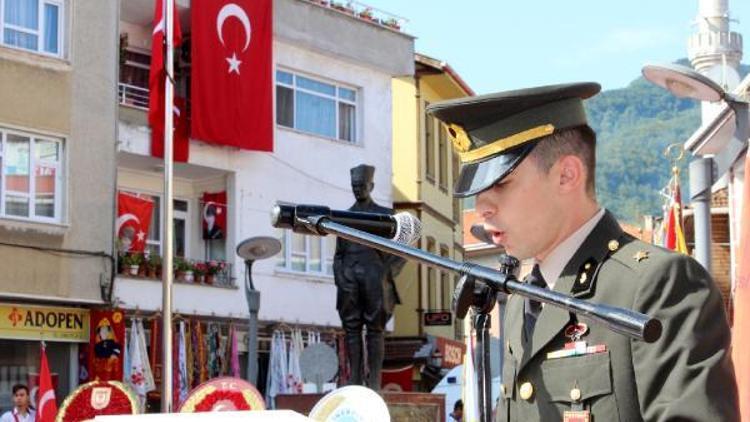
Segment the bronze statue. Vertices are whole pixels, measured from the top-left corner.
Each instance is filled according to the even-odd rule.
[[[349,384],[365,385],[374,390],[379,392],[384,349],[384,327],[392,315],[395,304],[400,303],[396,289],[394,279],[406,263],[403,259],[338,237],[333,267],[337,291],[337,308],[345,331],[347,354],[351,369]],[[348,210],[353,211],[393,214],[393,210],[376,204],[372,199],[374,167],[362,164],[351,169],[351,185],[356,201]],[[365,383],[362,330],[366,326],[366,342],[369,374]]]

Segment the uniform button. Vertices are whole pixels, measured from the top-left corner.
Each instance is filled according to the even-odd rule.
[[[608,249],[612,252],[614,252],[618,250],[620,245],[618,241],[616,240],[610,240],[608,244]]]
[[[576,402],[580,400],[582,395],[581,390],[578,388],[573,388],[570,392],[570,397],[573,402]]]
[[[526,382],[521,385],[519,390],[520,396],[523,400],[528,400],[532,397],[534,390],[532,385],[530,382]]]

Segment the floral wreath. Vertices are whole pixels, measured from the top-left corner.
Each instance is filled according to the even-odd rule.
[[[240,379],[228,377],[222,377],[203,383],[193,390],[180,408],[181,413],[224,411],[261,410],[265,410],[265,404],[260,394],[252,384]],[[236,387],[222,388],[221,386],[231,382]]]
[[[109,415],[138,414],[138,407],[136,398],[130,389],[122,383],[115,381],[93,381],[80,386],[69,395],[64,401],[56,417],[55,422],[75,422],[87,420],[92,420],[98,415]],[[95,405],[92,399],[92,395],[97,388],[102,388],[108,390],[105,400],[100,403],[101,407]]]

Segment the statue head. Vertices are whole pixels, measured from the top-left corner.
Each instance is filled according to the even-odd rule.
[[[357,201],[358,202],[367,202],[370,198],[370,194],[374,186],[373,179],[375,167],[364,164],[360,165],[350,169],[352,190]]]

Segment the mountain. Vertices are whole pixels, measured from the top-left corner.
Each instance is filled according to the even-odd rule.
[[[590,123],[597,133],[597,193],[600,203],[615,213],[622,220],[639,224],[642,215],[660,215],[663,202],[659,192],[668,182],[671,176],[672,159],[664,156],[665,149],[672,143],[683,143],[700,125],[700,102],[677,98],[667,91],[646,81],[643,77],[638,77],[625,88],[605,91],[585,103]],[[679,163],[684,201],[688,198],[688,164],[690,157],[686,155]],[[750,70],[750,66],[742,66],[740,74],[744,77]],[[688,65],[687,60],[683,59],[678,64]]]

